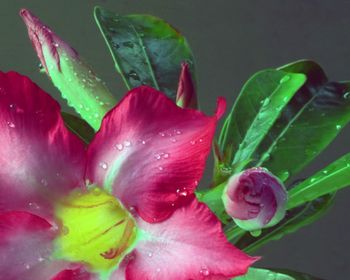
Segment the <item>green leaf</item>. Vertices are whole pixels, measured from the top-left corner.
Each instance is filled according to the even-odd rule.
[[[289,191],[288,208],[290,209],[298,206],[306,202],[311,201],[323,195],[333,192],[350,185],[350,153],[340,158],[325,168],[318,172],[313,176],[305,180],[293,188]]]
[[[255,152],[257,148],[279,116],[282,110],[293,96],[304,83],[307,78],[302,74],[294,74],[272,69],[259,72],[252,77],[248,81],[244,86],[228,117],[225,122],[224,127],[219,139],[219,144],[225,155],[231,164],[235,164],[246,161],[255,157]],[[226,150],[237,151],[235,155],[227,155]],[[241,170],[234,170],[237,172]]]
[[[192,52],[186,40],[177,30],[161,19],[148,15],[130,15],[122,16],[106,10],[100,7],[95,7],[95,19],[109,48],[114,60],[117,71],[120,73],[128,89],[136,87],[145,84],[162,91],[175,101],[178,82],[181,69],[181,62],[187,61],[191,67],[192,73],[194,73],[193,58]]]
[[[334,200],[335,194],[331,194],[320,197],[313,201],[304,204],[296,208],[287,211],[285,218],[281,222],[275,226],[270,228],[264,229],[259,237],[254,237],[248,232],[243,235],[235,244],[239,248],[245,251],[250,254],[265,244],[271,241],[281,239],[284,235],[292,233],[298,230],[303,227],[312,223],[322,217],[331,206]]]
[[[94,136],[95,133],[93,129],[87,122],[80,118],[71,114],[65,112],[61,112],[64,121],[67,128],[81,139],[87,144],[89,144]]]
[[[283,180],[287,180],[291,176],[296,174],[300,171],[331,143],[341,130],[350,121],[350,103],[349,84],[334,82],[328,82],[321,68],[313,62],[307,61],[300,61],[279,69],[287,71],[296,71],[301,72],[307,75],[308,79],[304,85],[287,105],[282,114],[270,130],[268,135],[260,145],[257,152],[259,160],[253,162],[252,166],[261,166],[265,167],[274,174]]]
[[[234,280],[322,280],[319,278],[313,277],[309,275],[303,273],[291,271],[289,270],[273,269],[251,268],[250,268],[248,272],[248,273],[243,276],[234,278]]]

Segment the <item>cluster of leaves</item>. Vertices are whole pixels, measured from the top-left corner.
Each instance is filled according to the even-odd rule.
[[[262,70],[254,75],[246,82],[225,121],[218,139],[214,144],[215,164],[212,187],[197,193],[198,198],[208,204],[223,223],[228,239],[241,249],[251,253],[270,241],[279,239],[286,234],[291,233],[319,219],[332,204],[336,191],[347,186],[350,178],[350,154],[345,155],[309,178],[301,180],[297,177],[303,169],[315,159],[334,139],[350,120],[350,83],[329,81],[321,67],[313,61],[302,60],[274,69]],[[194,66],[192,52],[185,38],[176,30],[163,20],[151,16],[139,15],[121,16],[100,8],[95,8],[95,18],[114,60],[116,68],[128,89],[143,85],[149,85],[163,92],[175,101],[182,61],[188,63],[194,80]],[[260,236],[255,237],[236,226],[232,220],[225,213],[221,197],[226,180],[231,176],[247,168],[260,166],[265,167],[287,185],[289,197],[287,214],[283,220],[275,226],[264,230]],[[281,280],[302,279],[317,279],[310,276],[284,271],[278,271],[252,268],[249,273],[238,279],[277,279]],[[69,128],[88,143],[95,133],[84,120],[64,113],[64,118]]]

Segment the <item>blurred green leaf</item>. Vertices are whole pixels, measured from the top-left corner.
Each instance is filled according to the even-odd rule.
[[[94,130],[93,129],[87,122],[80,118],[74,115],[65,112],[61,112],[64,121],[67,128],[81,139],[87,144],[90,143],[95,134]]]
[[[128,89],[146,84],[163,92],[175,101],[179,77],[181,69],[181,62],[188,62],[193,74],[194,72],[193,57],[192,52],[186,40],[177,30],[161,19],[148,15],[132,15],[122,16],[106,10],[100,7],[95,7],[95,19],[104,37],[113,57],[117,71],[120,73]]]
[[[316,63],[309,61],[301,61],[287,65],[279,69],[292,72],[295,71],[303,73],[308,76],[308,80],[288,104],[263,141],[257,150],[257,160],[252,163],[252,166],[261,166],[265,167],[283,180],[287,180],[291,176],[296,174],[300,171],[331,143],[341,130],[350,121],[350,101],[349,84],[336,82],[328,82],[322,70]]]
[[[340,158],[325,168],[321,170],[314,175],[294,187],[289,191],[288,208],[290,209],[298,206],[306,202],[311,201],[323,195],[334,192],[342,188],[346,187],[350,185],[350,153]]]
[[[235,244],[238,248],[242,249],[248,253],[252,253],[253,252],[265,244],[271,241],[281,239],[284,235],[292,233],[298,230],[303,227],[312,223],[322,217],[331,206],[334,200],[335,194],[331,194],[320,197],[313,201],[304,204],[296,208],[287,211],[285,218],[281,222],[275,226],[270,228],[264,229],[259,237],[254,237],[248,232],[243,235]]]
[[[247,274],[243,276],[234,278],[234,280],[323,280],[303,273],[288,270],[280,269],[272,269],[254,268],[250,268]]]
[[[243,86],[242,90],[225,122],[224,127],[219,139],[219,145],[229,164],[235,164],[246,161],[255,157],[255,151],[270,129],[280,115],[282,110],[293,96],[304,83],[306,79],[305,74],[295,74],[271,69],[258,72]],[[227,151],[234,151],[236,154],[227,155]],[[237,172],[241,170],[234,170]]]

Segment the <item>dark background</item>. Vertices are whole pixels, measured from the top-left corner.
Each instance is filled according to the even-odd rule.
[[[107,83],[112,92],[119,93],[126,91],[114,69],[112,60],[92,16],[93,7],[98,4],[122,14],[135,13],[146,13],[155,15],[165,19],[179,29],[188,39],[196,57],[197,73],[202,111],[213,113],[216,97],[221,95],[226,97],[230,108],[244,82],[254,73],[260,69],[279,66],[303,58],[313,59],[320,63],[326,71],[330,79],[339,80],[350,80],[350,1],[280,0],[267,1],[223,0],[208,1],[204,0],[114,0],[104,1],[72,0],[51,1],[47,0],[36,1],[0,0],[0,69],[4,71],[15,70],[27,75],[58,99],[59,95],[46,76],[38,73],[38,62],[18,13],[21,7],[28,7],[65,40],[77,49]],[[350,279],[350,237],[348,233],[350,228],[350,188],[339,192],[335,206],[323,219],[279,241],[270,243],[258,252],[264,258],[257,265],[293,269],[310,273],[328,280],[343,280]],[[341,134],[304,174],[309,174],[349,151],[350,128],[346,128]],[[210,166],[202,182],[203,186],[210,180]]]

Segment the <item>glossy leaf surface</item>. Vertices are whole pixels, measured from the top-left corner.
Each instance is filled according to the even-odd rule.
[[[293,96],[304,83],[306,78],[303,74],[295,74],[271,69],[259,72],[252,77],[244,86],[230,114],[226,120],[224,127],[225,128],[220,135],[219,144],[225,155],[229,164],[235,164],[246,161],[255,157],[255,152],[257,148],[279,116],[282,110]],[[235,151],[234,155],[227,155],[227,151]]]
[[[69,130],[75,134],[87,144],[90,143],[95,133],[93,129],[87,122],[80,118],[72,114],[64,112],[61,112],[62,117],[64,120],[66,126]]]
[[[350,185],[350,154],[346,154],[325,168],[321,170],[314,175],[297,185],[289,191],[289,195],[288,206],[289,209],[296,207],[306,202],[311,201],[323,195],[333,192]]]
[[[284,180],[298,173],[331,143],[341,130],[350,121],[350,101],[349,84],[345,83],[332,82],[328,82],[321,68],[315,63],[308,61],[302,61],[288,65],[282,69],[286,71],[296,71],[304,73],[308,78],[307,82],[298,92],[288,104],[275,124],[270,130],[268,135],[259,147],[257,152],[259,160],[252,163],[253,166],[261,166],[265,167],[274,174]]]
[[[166,22],[153,16],[147,15],[132,15],[122,16],[106,10],[100,7],[95,7],[95,18],[100,29],[112,54],[115,64],[117,70],[121,75],[126,85],[129,89],[142,85],[148,85],[163,92],[175,101],[179,77],[181,70],[181,63],[186,62],[189,64],[193,74],[193,57],[192,52],[185,38],[176,30]]]

